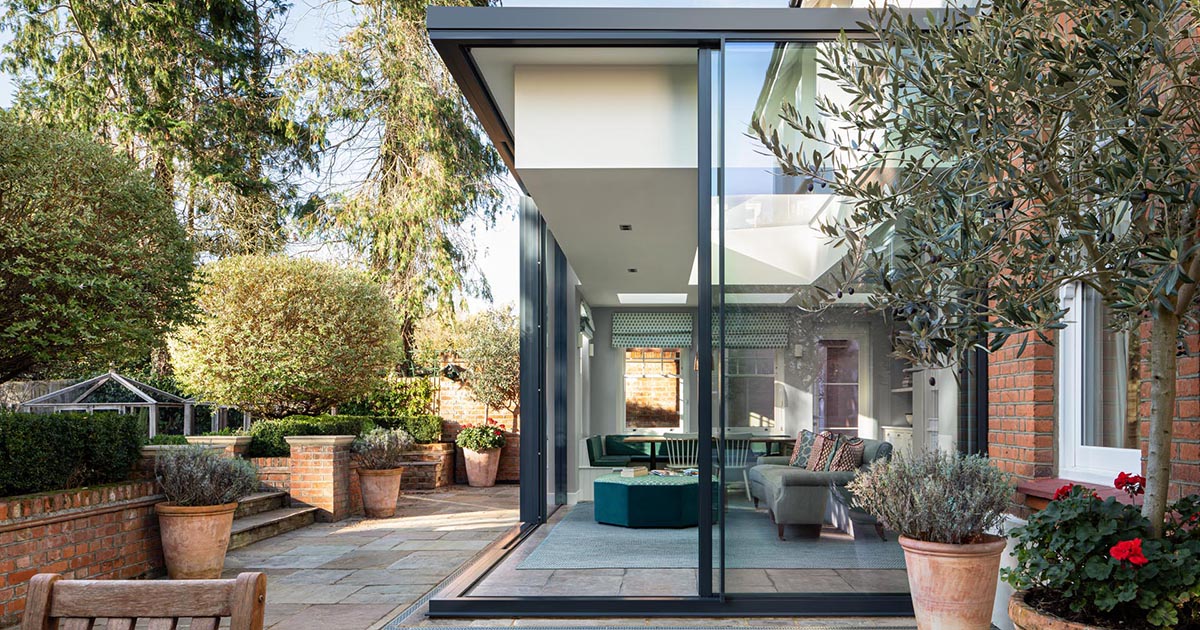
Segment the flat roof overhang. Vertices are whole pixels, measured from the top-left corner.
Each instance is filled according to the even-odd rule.
[[[870,22],[870,10],[853,8],[723,8],[531,7],[428,7],[427,28],[430,39],[522,190],[527,191],[516,168],[514,137],[469,50],[474,47],[672,47],[718,47],[723,40],[754,41],[818,41],[834,39],[840,34],[863,34],[862,24]],[[895,9],[901,16],[911,16],[917,23],[943,19],[948,11],[925,9]]]

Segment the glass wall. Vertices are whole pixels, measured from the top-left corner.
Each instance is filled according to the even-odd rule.
[[[819,182],[785,174],[762,140],[776,135],[792,152],[802,150],[802,138],[780,118],[785,111],[818,118],[818,98],[846,99],[834,82],[818,75],[819,43],[727,42],[722,86],[720,195],[714,209],[714,246],[719,253],[718,302],[720,306],[717,397],[722,451],[724,497],[722,514],[724,586],[725,593],[904,593],[908,588],[903,555],[894,535],[857,507],[845,486],[857,470],[892,453],[906,454],[926,449],[957,450],[972,407],[956,373],[962,366],[927,369],[892,358],[892,340],[904,324],[869,307],[870,286],[841,284],[844,250],[831,244],[820,228],[845,216],[851,205]],[[841,296],[814,307],[810,299],[818,287]],[[826,129],[837,130],[839,121],[826,119]],[[886,234],[879,234],[880,247],[888,247]]]

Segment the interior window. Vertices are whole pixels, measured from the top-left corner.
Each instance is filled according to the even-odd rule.
[[[727,353],[726,406],[728,427],[744,427],[769,430],[777,426],[775,399],[775,365],[776,351],[772,349],[729,349]]]
[[[1138,431],[1137,422],[1127,423],[1126,412],[1127,406],[1128,334],[1112,331],[1109,311],[1094,290],[1085,287],[1081,323],[1082,342],[1081,373],[1084,397],[1081,433],[1081,445],[1114,448],[1137,448]]]
[[[676,348],[627,348],[625,352],[624,373],[625,425],[627,429],[678,429],[682,426],[681,399],[681,351]]]

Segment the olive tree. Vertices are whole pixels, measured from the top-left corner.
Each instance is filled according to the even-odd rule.
[[[0,114],[0,383],[25,374],[52,371],[86,360],[95,365],[147,355],[160,344],[164,333],[186,318],[190,308],[193,253],[167,195],[128,158],[88,139],[30,124],[16,122]]]
[[[520,360],[519,356],[520,334],[517,318],[511,308],[495,308],[471,315],[458,324],[452,337],[452,352],[466,366],[460,377],[474,398],[488,407],[508,411],[516,417],[520,412]]]
[[[1144,513],[1161,535],[1169,482],[1178,341],[1193,310],[1200,270],[1200,160],[1200,44],[1196,31],[1200,4],[1186,0],[1045,1],[993,0],[970,12],[954,9],[918,20],[889,8],[871,10],[866,39],[842,38],[822,51],[821,73],[845,89],[845,98],[820,97],[815,117],[786,107],[781,120],[758,120],[752,125],[789,174],[808,178],[852,199],[852,212],[825,225],[826,233],[847,252],[845,268],[808,297],[816,304],[831,294],[870,284],[874,303],[908,324],[897,341],[897,352],[920,365],[947,365],[972,346],[994,350],[1034,334],[1047,341],[1064,325],[1058,290],[1073,282],[1092,287],[1113,311],[1118,329],[1149,328],[1150,431]],[[790,132],[801,140],[780,140]]]
[[[198,398],[268,417],[322,413],[333,406],[366,395],[394,362],[398,331],[395,313],[380,286],[364,272],[313,259],[258,255],[226,258],[202,267],[197,300],[199,313],[196,323],[179,329],[168,341],[178,380],[184,389]]]

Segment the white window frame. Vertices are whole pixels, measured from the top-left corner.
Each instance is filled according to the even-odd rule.
[[[1084,344],[1094,331],[1086,329],[1091,323],[1085,316],[1084,285],[1072,284],[1060,289],[1060,303],[1066,311],[1066,327],[1059,331],[1056,389],[1059,443],[1058,464],[1059,476],[1066,479],[1106,485],[1110,485],[1119,472],[1139,472],[1141,468],[1141,449],[1098,447],[1083,444],[1082,432],[1085,411]]]
[[[620,348],[618,353],[617,370],[617,377],[620,385],[617,389],[617,407],[621,429],[623,433],[652,434],[656,435],[686,432],[691,429],[692,423],[690,411],[690,354],[689,349],[684,347],[676,348],[663,346],[662,350],[677,350],[680,354],[680,372],[678,376],[680,389],[679,398],[680,419],[679,426],[672,428],[658,427],[654,428],[646,427],[631,427],[627,425],[626,410],[626,352],[634,348]]]
[[[765,434],[779,433],[786,428],[786,395],[783,389],[785,378],[786,362],[784,348],[774,349],[773,398],[774,429],[764,429],[760,427],[727,427],[727,429],[735,431]],[[726,373],[726,378],[737,378],[733,374]],[[714,409],[718,408],[715,394],[714,396]],[[770,350],[770,348],[745,348],[749,349]],[[757,376],[766,377],[766,374]]]

